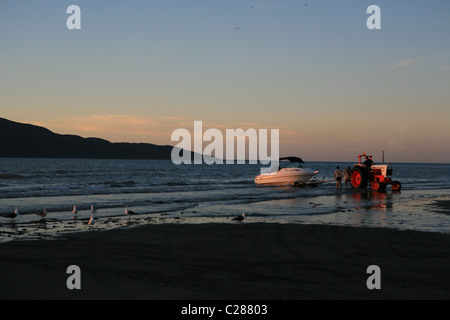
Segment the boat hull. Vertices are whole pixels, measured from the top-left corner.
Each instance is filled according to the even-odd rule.
[[[261,174],[255,178],[255,183],[263,185],[292,185],[297,182],[304,183],[310,181],[313,176],[318,172],[308,168],[285,168],[275,173]]]

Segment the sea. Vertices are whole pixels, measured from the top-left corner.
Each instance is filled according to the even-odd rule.
[[[402,182],[402,192],[394,192],[389,188],[384,192],[347,189],[337,190],[332,176],[337,165],[342,169],[354,164],[339,162],[308,162],[308,167],[319,171],[317,177],[322,183],[315,187],[263,186],[254,184],[254,178],[260,173],[261,165],[256,164],[210,165],[175,165],[169,160],[108,160],[64,159],[0,159],[0,242],[15,240],[53,239],[75,232],[97,232],[119,228],[132,228],[139,225],[173,223],[180,224],[203,223],[287,223],[320,224],[375,228],[388,228],[446,233],[450,233],[450,214],[436,207],[437,200],[450,200],[450,164],[416,164],[394,163],[394,179]],[[95,224],[89,225],[92,204],[95,209]],[[243,213],[247,214],[244,221],[238,222],[232,219]],[[6,218],[18,208],[19,216],[14,219]],[[125,215],[125,206],[137,214],[130,216]],[[35,214],[47,209],[47,216],[43,218]],[[73,206],[78,207],[78,214],[73,214]]]

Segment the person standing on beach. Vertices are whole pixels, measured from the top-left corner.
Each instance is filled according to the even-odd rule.
[[[351,181],[350,182],[351,171],[352,171],[351,167],[349,167],[345,170],[344,171],[344,177],[345,181],[346,189],[348,189],[348,185]]]
[[[334,173],[334,177],[336,181],[336,190],[342,190],[342,179],[343,175],[342,171],[341,171],[339,166],[338,165]]]

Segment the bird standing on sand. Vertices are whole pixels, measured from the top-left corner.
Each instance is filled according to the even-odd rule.
[[[73,213],[75,216],[78,212],[77,206],[75,205],[73,209]]]
[[[15,212],[5,216],[5,217],[9,218],[13,218],[12,219],[17,217],[19,214],[19,212],[17,208],[16,207]]]
[[[136,213],[134,211],[130,210],[128,210],[128,206],[126,206],[125,209],[125,214],[128,215],[136,215]]]
[[[95,206],[91,205],[91,217],[88,223],[88,225],[93,225],[95,223],[94,212],[95,212],[94,207]]]
[[[242,214],[232,220],[238,221],[239,221],[239,222],[244,220],[245,218],[245,213],[242,213]]]
[[[43,218],[47,215],[47,210],[45,209],[44,208],[43,212],[42,212],[35,214]]]
[[[88,223],[88,225],[93,225],[95,222],[95,220],[93,212],[91,212],[91,217]]]

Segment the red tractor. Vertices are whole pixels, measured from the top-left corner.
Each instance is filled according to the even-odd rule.
[[[354,165],[353,169],[350,173],[350,177],[351,183],[354,188],[366,188],[368,183],[370,183],[371,189],[375,191],[384,191],[389,184],[392,185],[392,191],[401,191],[402,187],[400,181],[392,181],[393,170],[392,166],[383,164],[381,165],[374,165],[372,158],[374,157],[365,153],[363,155],[359,155],[359,163]],[[364,156],[366,160],[363,162],[361,161]]]

